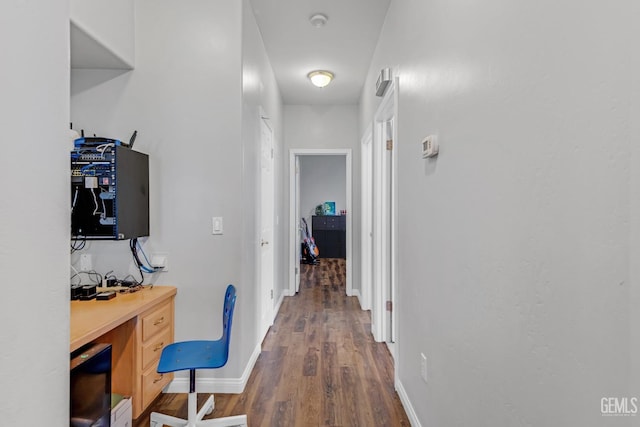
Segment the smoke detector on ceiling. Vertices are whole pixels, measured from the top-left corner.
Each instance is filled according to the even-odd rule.
[[[314,27],[319,28],[325,26],[328,21],[328,17],[326,15],[318,13],[313,15],[309,18],[309,21]]]

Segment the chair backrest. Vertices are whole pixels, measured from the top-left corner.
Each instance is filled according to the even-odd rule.
[[[230,338],[231,334],[232,321],[236,299],[236,289],[231,283],[227,287],[225,295],[223,311],[223,334],[221,339],[225,344],[225,359],[228,358]]]

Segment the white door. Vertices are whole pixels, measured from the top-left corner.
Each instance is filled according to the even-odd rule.
[[[273,134],[265,119],[261,119],[261,143],[260,206],[260,270],[259,274],[260,282],[260,296],[261,306],[260,329],[263,337],[273,323],[273,309],[274,305],[273,298],[274,276],[274,247],[273,243],[274,231],[274,181]]]
[[[373,236],[373,172],[373,145],[371,129],[369,128],[362,139],[361,152],[361,171],[362,175],[361,184],[361,210],[362,214],[361,221],[361,285],[362,299],[361,304],[363,310],[371,310],[372,283],[373,277],[372,271],[373,255],[373,244],[372,240]]]

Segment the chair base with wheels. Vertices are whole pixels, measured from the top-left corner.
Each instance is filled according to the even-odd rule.
[[[163,349],[157,369],[158,374],[185,370],[189,370],[190,376],[190,387],[188,397],[188,419],[184,419],[153,412],[150,416],[150,427],[160,427],[167,425],[173,427],[230,427],[234,426],[247,427],[247,416],[243,415],[203,420],[204,416],[212,413],[214,406],[214,395],[210,396],[201,409],[197,411],[197,394],[195,390],[196,376],[196,369],[212,369],[219,368],[225,365],[228,359],[230,335],[232,321],[236,298],[236,294],[234,285],[229,285],[226,290],[223,313],[223,336],[217,341],[189,341],[174,343],[169,345]]]
[[[173,427],[233,427],[237,426],[242,427],[248,427],[246,415],[242,415],[213,419],[203,420],[204,416],[209,414],[213,411],[215,404],[213,394],[209,397],[200,410],[196,413],[197,407],[197,394],[195,391],[195,370],[190,370],[190,391],[188,397],[188,419],[183,419],[159,413],[151,413],[150,422],[150,427],[160,427],[165,425]]]

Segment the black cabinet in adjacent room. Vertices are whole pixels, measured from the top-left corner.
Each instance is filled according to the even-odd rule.
[[[319,249],[320,253],[320,258],[346,258],[346,216],[343,215],[339,216],[312,216],[312,234]]]

